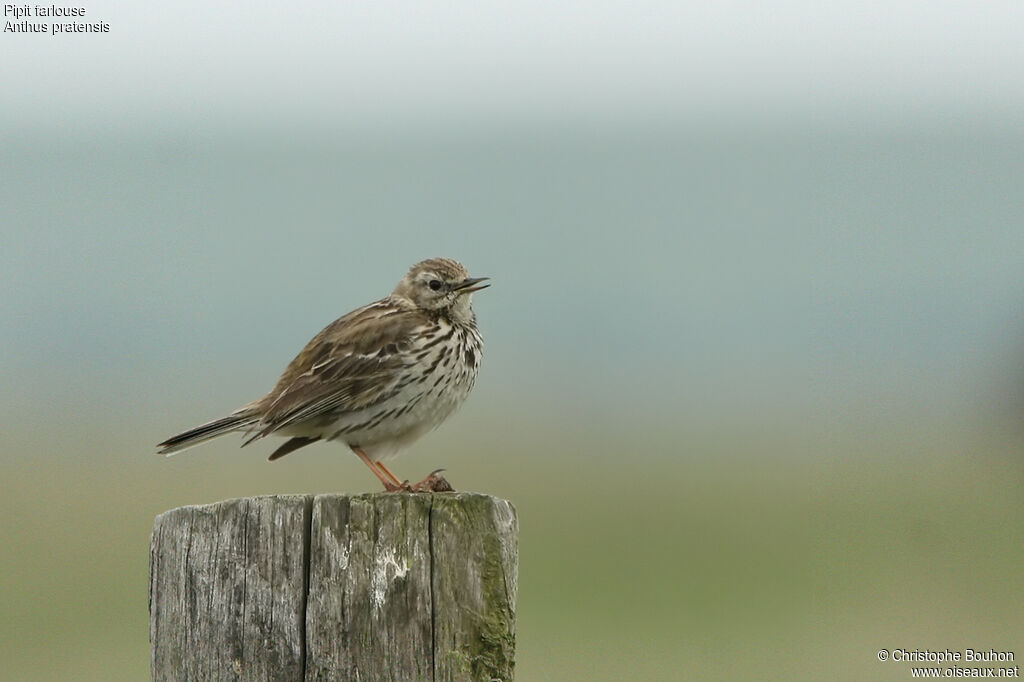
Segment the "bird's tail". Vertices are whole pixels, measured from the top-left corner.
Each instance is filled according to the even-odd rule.
[[[249,412],[240,410],[232,415],[209,422],[174,436],[157,445],[159,454],[171,455],[230,432],[243,430],[259,421],[258,417]]]

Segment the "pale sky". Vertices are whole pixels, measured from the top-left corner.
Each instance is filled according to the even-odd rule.
[[[494,123],[543,121],[660,124],[759,120],[829,121],[891,119],[1008,119],[1024,111],[1024,2],[646,2],[520,1],[271,3],[183,2],[166,3],[83,0],[88,20],[110,23],[110,33],[49,36],[4,33],[0,65],[3,93],[0,121],[6,125],[106,125],[154,120],[185,126],[242,122],[272,126],[456,125],[481,120]]]

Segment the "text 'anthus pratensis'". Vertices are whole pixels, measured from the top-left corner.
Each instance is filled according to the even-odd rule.
[[[159,443],[159,452],[169,455],[230,432],[243,431],[247,436],[242,445],[272,434],[290,437],[270,455],[271,461],[319,440],[340,441],[353,450],[389,491],[452,490],[437,471],[413,487],[399,479],[381,463],[442,422],[460,406],[474,385],[482,355],[482,341],[471,304],[472,293],[487,287],[486,278],[472,278],[459,262],[438,257],[415,264],[389,296],[344,315],[317,334],[288,366],[269,394],[234,411],[231,415],[206,423]]]

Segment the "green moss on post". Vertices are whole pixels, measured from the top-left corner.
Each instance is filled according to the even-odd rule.
[[[435,664],[435,681],[470,679],[474,680],[511,679],[514,667],[515,636],[514,631],[517,584],[517,523],[514,508],[506,502],[481,495],[440,496],[435,496],[431,517],[431,531],[435,617],[434,630],[435,650],[439,657]]]

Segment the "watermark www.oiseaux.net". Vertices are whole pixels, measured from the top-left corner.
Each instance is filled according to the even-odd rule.
[[[982,650],[969,648],[961,650],[944,649],[940,650],[895,648],[878,650],[877,659],[882,662],[908,663],[910,676],[914,678],[1020,678],[1020,667],[1014,663],[1015,656],[1013,651]]]

